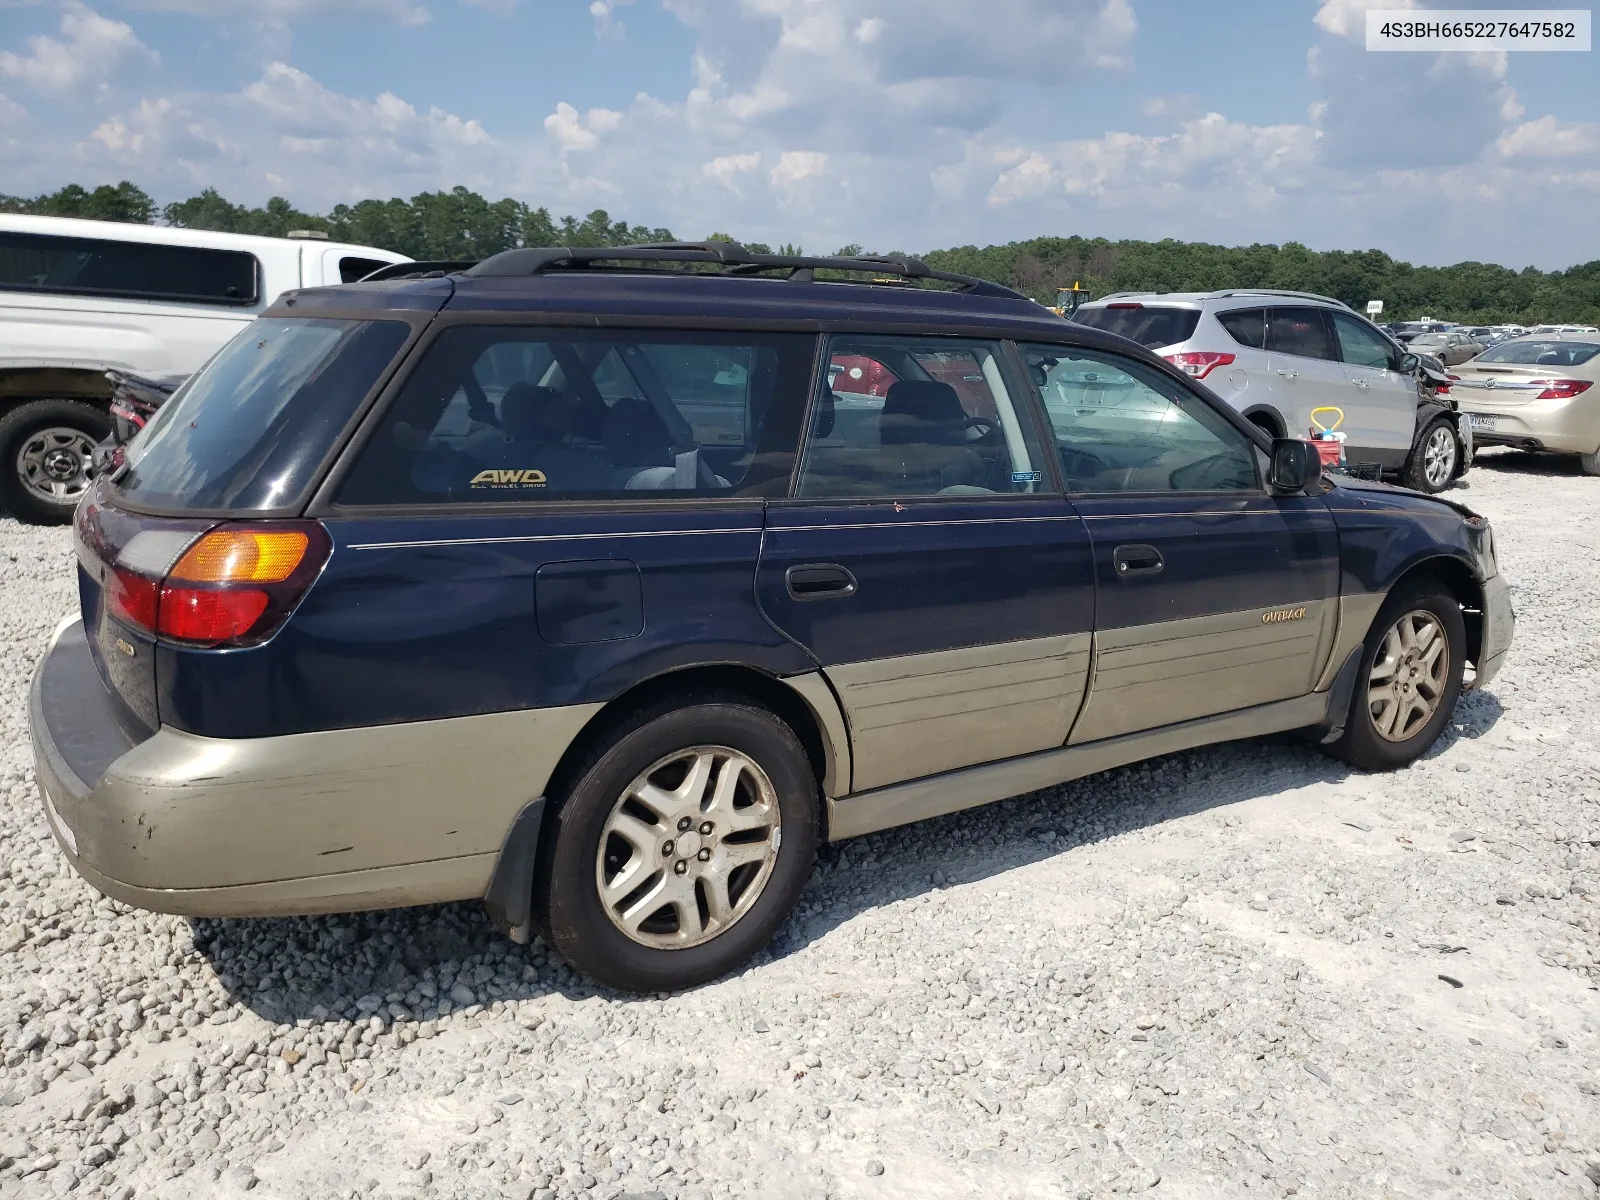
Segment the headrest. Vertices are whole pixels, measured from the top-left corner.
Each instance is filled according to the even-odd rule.
[[[500,419],[502,427],[509,436],[520,439],[548,438],[552,440],[559,439],[564,432],[551,424],[560,400],[559,394],[552,389],[520,381],[507,389],[500,402]]]
[[[948,384],[930,380],[901,380],[892,384],[886,396],[880,420],[880,442],[884,445],[918,443],[961,445],[966,441],[965,429],[966,413],[954,388]]]
[[[616,467],[631,467],[673,466],[674,462],[669,434],[661,417],[646,400],[624,396],[610,407],[602,438],[609,461]]]

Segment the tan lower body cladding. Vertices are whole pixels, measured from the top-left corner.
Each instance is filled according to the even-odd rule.
[[[1091,638],[1087,632],[852,663],[825,669],[839,694],[850,728],[854,766],[851,790],[857,791],[1061,745],[1066,739],[1081,701],[1088,674]]]

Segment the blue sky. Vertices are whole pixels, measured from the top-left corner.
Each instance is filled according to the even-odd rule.
[[[1317,248],[1380,248],[1416,262],[1480,260],[1551,268],[1600,258],[1600,73],[1591,54],[1367,54],[1362,45],[1364,0],[980,0],[83,0],[0,0],[0,192],[24,193],[131,178],[165,202],[209,186],[253,204],[279,192],[306,209],[457,185],[580,213],[598,206],[636,223],[828,250],[847,243],[908,250],[1054,234],[1248,242],[1298,240]]]

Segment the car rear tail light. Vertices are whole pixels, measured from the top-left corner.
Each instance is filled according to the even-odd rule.
[[[1580,394],[1590,388],[1592,381],[1586,380],[1547,380],[1535,382],[1534,386],[1542,385],[1543,389],[1535,398],[1540,400],[1553,399],[1568,399]]]
[[[115,614],[132,624],[151,631],[155,629],[158,617],[159,583],[124,567],[114,567],[107,573],[104,583],[107,603]]]
[[[1116,309],[1131,310],[1142,309],[1143,305],[1141,303],[1120,302],[1107,304],[1105,307],[1109,309]]]
[[[142,531],[127,543],[104,574],[107,602],[115,616],[165,639],[208,647],[249,645],[265,640],[279,627],[323,567],[332,548],[326,531],[316,522],[288,521],[257,525],[219,525],[199,534],[158,528]]]
[[[1232,364],[1235,360],[1235,355],[1231,353],[1209,352],[1187,352],[1162,356],[1192,378],[1203,379],[1215,368]]]

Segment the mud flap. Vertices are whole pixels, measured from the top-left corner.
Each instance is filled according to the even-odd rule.
[[[483,901],[488,919],[518,944],[527,944],[531,937],[532,884],[545,801],[543,796],[527,803],[517,814],[502,846]]]

